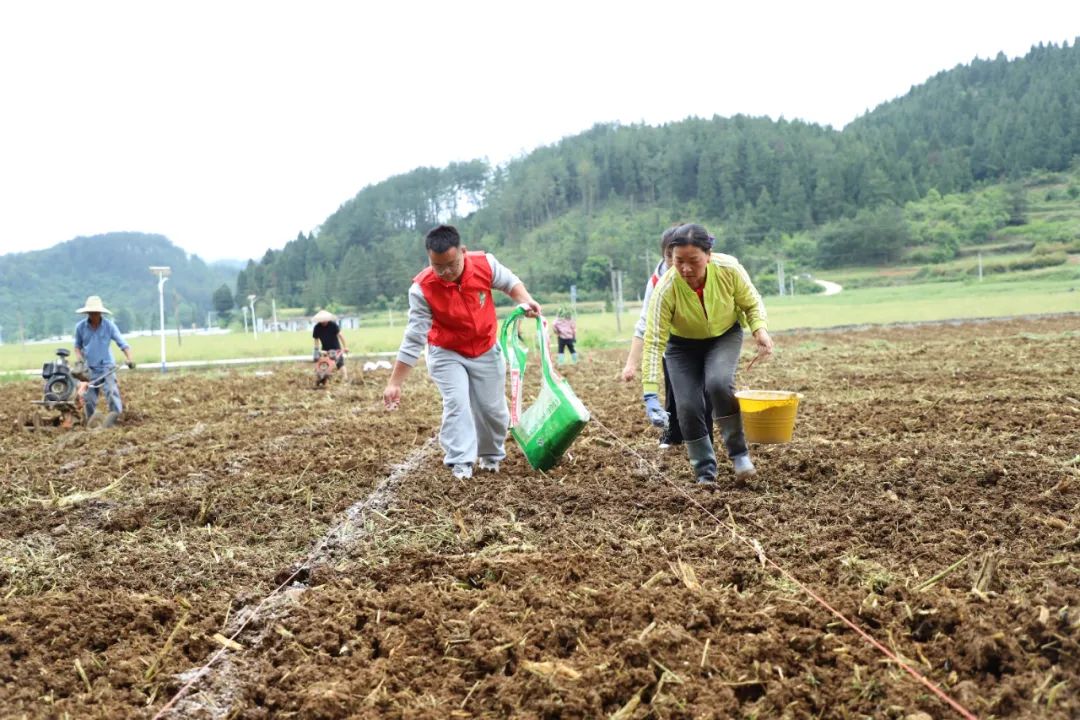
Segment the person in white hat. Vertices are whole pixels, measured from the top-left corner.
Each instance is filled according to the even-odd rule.
[[[320,356],[320,351],[335,351],[336,366],[340,369],[344,365],[345,356],[348,352],[347,344],[334,315],[326,310],[320,310],[313,318],[314,325],[313,330],[314,348],[313,359],[317,361]]]
[[[78,309],[76,313],[85,313],[87,317],[77,323],[74,336],[76,355],[87,365],[90,381],[84,397],[86,418],[89,424],[95,413],[99,390],[104,390],[110,410],[104,424],[111,425],[124,409],[115,375],[115,363],[111,351],[111,344],[114,340],[125,355],[128,367],[134,369],[135,365],[130,348],[114,322],[102,315],[111,315],[99,296],[90,296],[83,307]]]

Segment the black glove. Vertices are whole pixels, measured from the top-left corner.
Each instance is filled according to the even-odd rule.
[[[128,360],[126,364],[128,368],[134,370],[136,367],[136,363],[132,360]]]

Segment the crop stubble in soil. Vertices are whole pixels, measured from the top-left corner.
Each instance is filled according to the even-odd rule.
[[[457,483],[433,459],[400,487],[393,507],[365,517],[366,531],[354,547],[314,570],[307,591],[253,645],[231,657],[240,681],[230,708],[238,717],[500,717],[649,717],[900,717],[919,710],[949,718],[950,711],[787,582],[770,571],[671,484],[679,483],[718,517],[731,517],[775,559],[982,717],[1066,717],[1080,713],[1080,529],[1077,525],[1080,319],[1057,319],[780,335],[778,360],[752,372],[753,387],[797,390],[807,395],[791,445],[754,448],[761,476],[749,486],[708,493],[691,486],[688,465],[678,449],[661,454],[641,415],[638,387],[617,385],[618,353],[596,353],[567,374],[596,417],[564,463],[546,475],[530,472],[515,449],[501,474]],[[175,674],[205,662],[229,613],[266,596],[277,573],[305,556],[338,516],[438,427],[438,397],[418,373],[401,414],[376,412],[383,378],[369,378],[319,394],[306,389],[306,369],[261,378],[243,374],[124,378],[132,415],[117,433],[17,434],[4,438],[0,566],[0,708],[10,715],[150,716],[180,686]],[[119,490],[64,510],[49,505],[49,480],[57,496],[99,488],[128,473]],[[6,426],[29,390],[24,386],[0,387]]]

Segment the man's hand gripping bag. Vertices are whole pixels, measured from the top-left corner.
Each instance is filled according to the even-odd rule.
[[[499,339],[500,348],[508,364],[511,389],[510,418],[511,434],[524,453],[533,469],[546,470],[554,466],[579,434],[590,418],[589,412],[574,393],[565,379],[553,368],[548,347],[546,324],[541,316],[536,318],[536,338],[540,349],[541,385],[538,397],[522,414],[521,410],[527,351],[519,337],[519,326],[525,310],[520,307],[514,310],[502,324]]]

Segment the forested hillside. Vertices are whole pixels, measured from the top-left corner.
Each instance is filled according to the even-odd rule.
[[[147,268],[152,265],[170,265],[172,274],[165,286],[167,324],[172,328],[176,325],[205,324],[207,311],[213,309],[212,296],[223,284],[232,286],[238,271],[225,265],[209,265],[196,256],[190,256],[161,235],[137,233],[111,233],[88,237],[80,237],[41,251],[0,255],[0,325],[7,340],[17,338],[21,329],[25,339],[70,333],[79,318],[75,312],[90,295],[100,295],[123,330],[157,327],[159,320],[157,281]]]
[[[920,236],[905,206],[934,192],[938,198],[1025,176],[1033,170],[1064,171],[1080,153],[1080,48],[1074,45],[1035,47],[1025,58],[980,60],[941,73],[838,131],[802,122],[745,117],[693,118],[659,127],[602,125],[494,168],[481,161],[418,169],[365,188],[327,219],[316,234],[304,236],[248,265],[238,278],[238,294],[273,294],[280,302],[313,307],[331,302],[353,305],[379,304],[403,295],[410,277],[425,264],[420,235],[439,220],[458,222],[470,247],[495,251],[539,292],[564,291],[573,282],[585,293],[604,289],[611,267],[642,275],[655,257],[658,234],[672,222],[692,219],[706,222],[720,238],[722,249],[739,255],[755,272],[772,266],[777,258],[796,256],[805,267],[828,267],[852,262],[895,263],[915,246],[930,244],[933,257],[945,261],[961,250],[958,237]],[[994,231],[1023,220],[1018,206],[1026,192],[1018,182],[968,241],[992,243]]]

